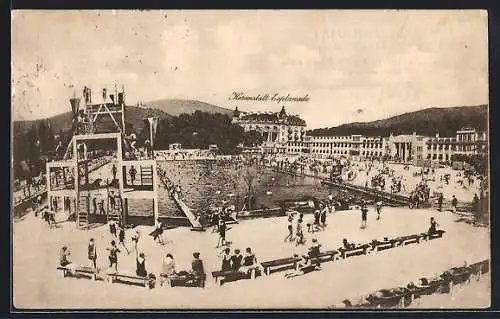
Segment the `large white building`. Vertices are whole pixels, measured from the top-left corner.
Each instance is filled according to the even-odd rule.
[[[264,153],[287,153],[289,143],[294,142],[301,145],[306,133],[306,122],[297,115],[291,115],[287,114],[284,105],[280,112],[260,112],[248,113],[239,111],[238,108],[235,109],[233,117],[233,123],[240,125],[246,132],[251,131],[255,131],[263,135],[264,141],[261,147]]]
[[[488,151],[488,141],[486,132],[479,132],[472,128],[464,128],[456,131],[456,136],[450,137],[441,137],[437,133],[434,138],[415,134],[392,135],[391,133],[389,137],[369,137],[360,135],[340,136],[307,136],[304,140],[302,147],[295,145],[293,150],[301,150],[302,154],[309,153],[312,158],[327,158],[343,156],[365,157],[389,157],[389,158],[406,162],[411,162],[419,165],[427,160],[442,162],[451,161],[454,154],[476,155],[481,154],[486,154]]]

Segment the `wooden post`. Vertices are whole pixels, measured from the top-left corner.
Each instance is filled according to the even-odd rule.
[[[155,160],[153,162],[152,180],[153,184],[153,192],[154,212],[154,219],[155,223],[156,221],[159,217],[158,188],[158,184],[156,176],[157,176],[157,164]]]
[[[122,202],[122,206],[123,224],[125,225],[127,224],[128,216],[128,198],[124,198]]]

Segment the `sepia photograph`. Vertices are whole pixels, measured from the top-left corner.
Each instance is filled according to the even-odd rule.
[[[12,10],[11,15],[11,266],[11,305],[16,311],[46,310],[176,310],[251,309],[340,310],[375,309],[483,309],[491,307],[488,40],[488,15],[486,10]]]

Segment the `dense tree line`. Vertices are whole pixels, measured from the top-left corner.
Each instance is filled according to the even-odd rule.
[[[484,176],[488,176],[489,164],[489,156],[486,154],[469,155],[465,154],[453,154],[451,157],[451,161],[464,162],[472,166],[479,173]]]
[[[40,121],[38,128],[34,123],[28,133],[23,133],[13,137],[13,163],[14,177],[23,179],[37,175],[44,169],[47,155],[55,149],[56,145],[55,136],[52,127],[47,124],[46,121]]]
[[[223,114],[196,111],[192,114],[182,114],[169,118],[160,119],[156,136],[155,149],[168,149],[168,145],[172,143],[181,143],[183,148],[196,148],[205,149],[212,144],[216,144],[222,154],[238,154],[241,150],[240,145],[251,146],[262,143],[262,136],[251,132],[245,133],[242,127],[236,124],[231,123],[231,118]]]

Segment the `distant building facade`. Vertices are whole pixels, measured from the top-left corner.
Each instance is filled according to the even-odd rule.
[[[480,132],[472,128],[464,128],[457,131],[455,137],[440,137],[438,133],[434,138],[415,134],[404,134],[395,136],[391,133],[389,137],[369,137],[361,135],[337,136],[308,136],[303,144],[302,150],[307,147],[307,151],[301,153],[310,153],[311,157],[316,158],[328,158],[344,156],[365,157],[388,157],[392,159],[411,163],[418,165],[427,160],[443,162],[451,161],[454,154],[476,155],[487,154],[488,150],[488,138],[486,132]]]
[[[237,107],[233,114],[232,122],[241,126],[246,132],[251,131],[255,131],[263,135],[264,141],[261,147],[263,153],[287,153],[292,142],[297,144],[302,144],[306,133],[306,123],[303,119],[296,115],[291,115],[287,114],[284,105],[280,112],[257,112],[249,113],[239,111]]]

